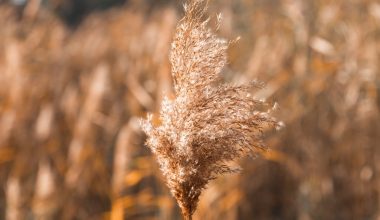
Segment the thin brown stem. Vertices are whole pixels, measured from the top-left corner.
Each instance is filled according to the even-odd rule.
[[[188,214],[184,216],[184,219],[187,220],[192,220],[192,215],[190,214]]]

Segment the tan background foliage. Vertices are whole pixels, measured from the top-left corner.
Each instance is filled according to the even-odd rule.
[[[49,7],[38,5],[39,1],[30,1],[26,7],[15,7],[5,3],[0,4],[0,219],[180,219],[180,211],[163,182],[157,165],[149,150],[143,146],[145,139],[138,125],[138,119],[147,113],[157,111],[164,92],[172,93],[168,53],[176,24],[183,13],[179,2],[161,2],[153,5],[148,1],[129,1],[124,5],[87,14],[80,23],[70,27]],[[266,134],[266,142],[272,150],[254,160],[250,159],[241,162],[243,173],[217,179],[202,195],[194,219],[380,219],[380,71],[380,3],[375,0],[360,1],[356,0],[245,0],[229,1],[215,0],[210,2],[210,16],[220,12],[223,16],[219,35],[231,40],[239,36],[241,40],[228,49],[229,64],[223,71],[222,76],[226,82],[240,83],[258,79],[268,84],[257,96],[280,104],[276,117],[284,121],[287,126],[281,132]]]

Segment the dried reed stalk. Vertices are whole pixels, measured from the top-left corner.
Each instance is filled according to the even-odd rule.
[[[256,110],[258,105],[266,106],[265,102],[253,99],[250,94],[252,88],[257,88],[255,84],[236,86],[218,83],[220,79],[219,75],[227,60],[226,50],[229,44],[226,40],[218,38],[207,26],[209,19],[204,19],[207,3],[203,0],[192,0],[185,7],[185,15],[177,27],[171,51],[172,76],[174,81],[175,93],[175,99],[164,98],[160,112],[159,123],[154,122],[151,114],[141,124],[148,137],[147,144],[156,156],[166,180],[167,184],[178,203],[185,219],[190,219],[196,208],[201,192],[210,180],[215,179],[217,175],[235,172],[237,169],[228,164],[245,155],[254,155],[259,149],[265,149],[262,139],[263,130],[267,127],[276,127],[280,124],[270,115],[270,111],[262,112]],[[218,25],[220,20],[218,15]]]

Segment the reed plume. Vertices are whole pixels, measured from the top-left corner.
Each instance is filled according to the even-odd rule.
[[[164,98],[160,112],[159,123],[154,122],[152,115],[148,115],[148,119],[142,122],[143,131],[148,135],[147,144],[155,155],[171,192],[178,202],[185,219],[190,219],[196,209],[200,194],[210,180],[215,179],[218,175],[234,172],[238,169],[231,167],[230,162],[247,155],[255,155],[259,150],[266,149],[262,139],[263,130],[268,127],[275,127],[280,124],[270,115],[270,110],[266,112],[257,111],[258,106],[266,106],[265,102],[253,99],[250,92],[256,87],[255,83],[237,86],[221,83],[220,73],[227,61],[226,51],[230,42],[217,37],[207,26],[210,19],[204,17],[207,4],[204,0],[194,0],[185,5],[185,15],[177,27],[171,50],[170,59],[172,66],[172,73],[175,95],[175,99]],[[218,25],[220,20],[218,15]]]

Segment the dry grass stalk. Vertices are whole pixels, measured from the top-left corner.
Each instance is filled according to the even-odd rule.
[[[178,203],[185,218],[190,219],[196,208],[201,193],[210,180],[214,179],[217,175],[235,172],[237,168],[233,168],[228,164],[245,155],[254,155],[258,150],[265,149],[262,139],[263,128],[276,127],[280,125],[270,114],[270,110],[266,112],[257,111],[257,106],[266,106],[265,102],[253,99],[250,94],[251,89],[257,88],[255,84],[236,86],[225,84],[217,84],[221,80],[219,75],[227,60],[226,52],[229,42],[216,36],[207,26],[209,19],[203,19],[207,3],[203,0],[192,0],[185,8],[185,15],[178,25],[172,46],[170,59],[172,66],[172,74],[175,90],[175,99],[164,98],[160,114],[160,123],[155,123],[151,115],[141,124],[148,137],[147,144],[156,156],[166,180],[167,184]]]

